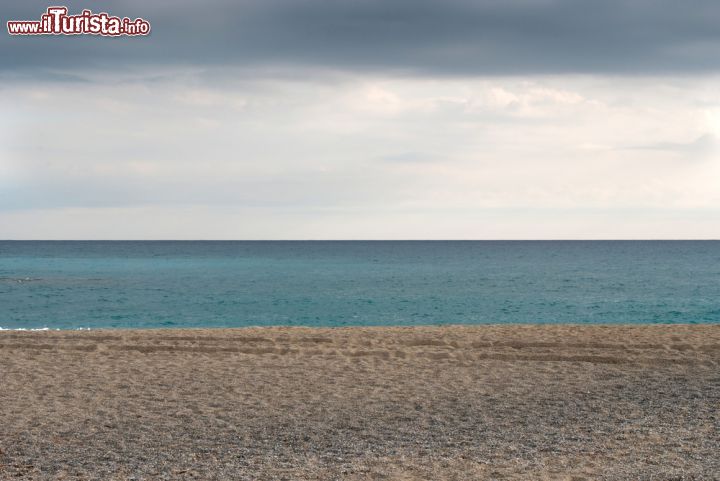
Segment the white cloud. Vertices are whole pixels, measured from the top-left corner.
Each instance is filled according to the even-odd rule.
[[[715,142],[705,142],[702,149],[678,148],[720,134],[720,101],[715,78],[534,77],[530,78],[417,78],[329,75],[323,79],[312,77],[258,79],[225,71],[138,78],[84,83],[7,84],[0,92],[2,137],[0,145],[0,238],[28,237],[219,238],[344,238],[625,237],[630,236],[719,237],[720,228],[709,222],[720,208],[720,160]],[[667,211],[670,225],[659,221]]]

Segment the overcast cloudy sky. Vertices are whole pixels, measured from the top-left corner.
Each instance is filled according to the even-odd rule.
[[[153,34],[144,38],[0,36],[0,238],[46,239],[456,239],[639,238],[720,238],[720,1],[706,0],[692,2],[623,0],[262,0],[162,1],[119,0],[65,3],[73,14],[85,8],[150,21]],[[31,0],[0,5],[2,21],[38,18],[51,3]]]

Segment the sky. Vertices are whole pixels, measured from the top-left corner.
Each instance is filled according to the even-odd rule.
[[[720,3],[714,0],[692,2],[623,0],[256,0],[164,1],[117,0],[64,2],[72,15],[84,9],[149,20],[153,30],[148,37],[42,36],[0,36],[0,239],[720,239]],[[32,0],[0,5],[1,21],[37,20],[50,4]]]

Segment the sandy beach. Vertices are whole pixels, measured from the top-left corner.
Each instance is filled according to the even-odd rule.
[[[506,326],[320,329],[290,328],[62,332],[0,332],[0,479],[131,479],[286,480],[595,479],[720,479],[720,325],[566,326]]]

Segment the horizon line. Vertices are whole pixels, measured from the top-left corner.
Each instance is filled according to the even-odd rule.
[[[589,239],[573,238],[505,238],[471,239],[352,239],[171,239],[166,239],[0,239],[0,242],[670,242],[693,241],[720,241],[720,238],[593,238]]]

